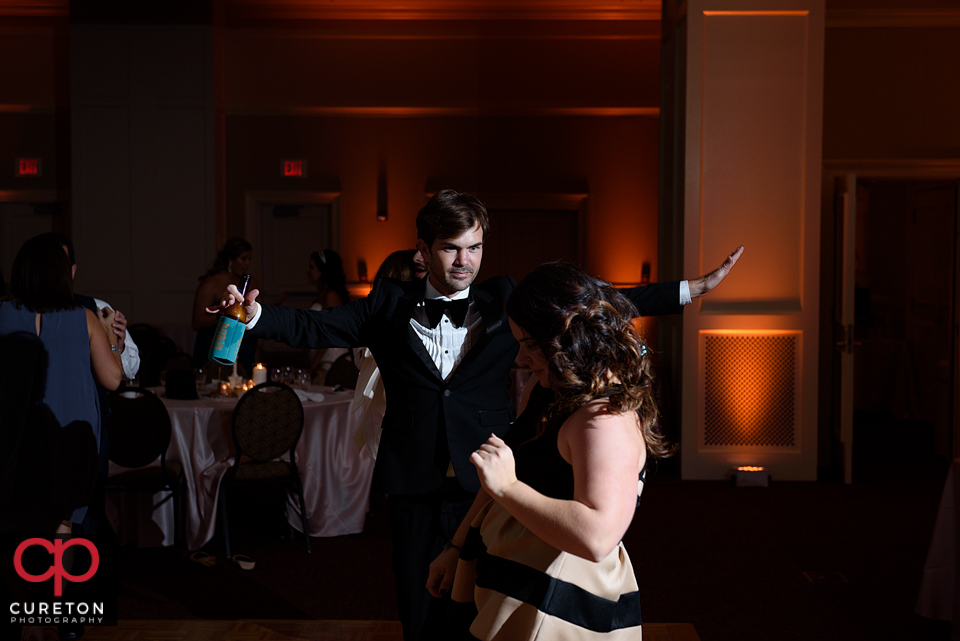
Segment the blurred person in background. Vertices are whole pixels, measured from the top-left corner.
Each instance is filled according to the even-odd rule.
[[[309,281],[317,290],[317,294],[310,306],[310,310],[319,311],[346,304],[349,300],[349,294],[346,288],[346,279],[341,258],[337,252],[331,249],[324,249],[318,252],[314,252],[309,256],[307,275]],[[336,359],[350,351],[344,348],[323,349],[311,350],[311,361],[310,370],[311,376],[316,376],[321,380]]]
[[[386,408],[386,398],[378,367],[368,347],[358,347],[353,350],[355,363],[360,372],[350,413],[356,416],[356,424],[355,439],[358,449],[365,449],[372,460],[376,459],[382,428],[382,423]],[[423,276],[418,276],[418,267],[415,263],[416,249],[394,251],[382,263],[376,274],[376,278],[390,278],[404,282],[425,276],[427,271],[423,270]]]
[[[228,240],[217,255],[211,268],[199,278],[200,282],[197,288],[193,305],[191,326],[197,333],[193,354],[194,367],[204,367],[208,361],[208,353],[214,337],[218,317],[208,314],[204,311],[205,307],[219,303],[221,294],[228,285],[238,286],[243,276],[249,273],[252,257],[252,246],[243,238],[235,237]],[[242,368],[243,375],[248,378],[252,373],[256,350],[256,339],[246,335],[242,341],[237,359],[238,369]],[[257,280],[251,277],[250,289],[257,288]]]

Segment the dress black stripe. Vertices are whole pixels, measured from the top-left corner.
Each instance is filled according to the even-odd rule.
[[[602,633],[624,628],[634,627],[642,625],[639,595],[637,591],[621,595],[618,601],[612,601],[593,594],[574,584],[557,579],[523,564],[482,552],[477,561],[477,585],[500,593],[531,605],[546,614],[589,630]]]

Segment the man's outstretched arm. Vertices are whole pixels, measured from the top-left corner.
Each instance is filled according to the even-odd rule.
[[[713,271],[696,279],[688,281],[690,294],[691,299],[707,294],[715,288],[727,275],[737,262],[744,251],[744,247],[740,246],[731,254],[726,259],[722,265]]]

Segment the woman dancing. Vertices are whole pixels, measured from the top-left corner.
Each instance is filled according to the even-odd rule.
[[[515,289],[506,306],[511,328],[520,345],[518,363],[529,366],[536,380],[530,387],[525,409],[503,441],[494,435],[471,456],[483,486],[476,503],[444,554],[461,553],[451,598],[461,605],[461,621],[471,619],[473,600],[477,612],[467,634],[461,623],[460,638],[492,639],[638,639],[641,623],[638,589],[632,566],[621,540],[631,522],[643,484],[647,456],[666,456],[671,452],[656,428],[657,411],[652,396],[650,366],[643,343],[631,322],[636,310],[612,287],[570,264],[554,263],[539,266]],[[451,578],[440,570],[446,565],[438,557],[428,586],[435,595],[442,593]]]

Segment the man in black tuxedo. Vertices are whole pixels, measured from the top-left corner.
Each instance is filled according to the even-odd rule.
[[[246,296],[247,328],[253,335],[303,348],[368,346],[379,365],[387,401],[372,490],[388,494],[388,510],[393,538],[393,564],[405,640],[442,638],[443,602],[429,596],[426,587],[430,563],[452,537],[480,487],[476,471],[468,457],[493,433],[503,437],[515,415],[508,389],[518,346],[508,325],[504,304],[517,283],[509,276],[497,276],[477,285],[473,284],[481,263],[484,238],[489,228],[486,209],[475,197],[442,189],[417,214],[418,248],[428,265],[429,278],[410,282],[379,279],[367,298],[319,312],[258,305],[256,289]],[[723,278],[739,257],[739,249],[720,269],[696,281],[667,283],[622,290],[643,315],[676,313],[682,310],[682,290],[689,289],[689,297],[706,293]],[[240,297],[233,285],[228,289],[226,305]]]

